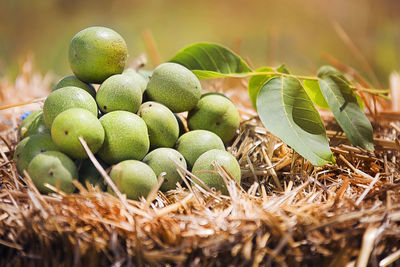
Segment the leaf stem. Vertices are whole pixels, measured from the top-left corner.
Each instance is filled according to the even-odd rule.
[[[302,80],[313,80],[318,81],[319,77],[309,76],[305,76],[289,74],[282,73],[276,72],[254,72],[250,74],[251,76],[256,75],[275,75],[287,77],[291,77],[296,78]],[[350,86],[353,90],[357,90],[382,97],[386,99],[391,99],[385,95],[390,93],[390,89],[385,89],[365,88],[361,88],[351,85]]]
[[[252,72],[254,73],[249,73],[251,76],[256,75],[274,75],[287,77],[291,77],[296,78],[302,80],[318,80],[318,78],[317,77],[309,76],[305,76],[289,74],[276,72]]]
[[[359,90],[365,92],[373,94],[388,94],[390,93],[390,89],[383,89],[367,88],[361,88],[354,86],[349,86],[353,89]]]

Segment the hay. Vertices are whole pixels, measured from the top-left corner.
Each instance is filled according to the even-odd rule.
[[[191,174],[180,170],[186,184],[164,194],[156,191],[147,200],[137,201],[128,200],[122,195],[113,196],[89,185],[87,189],[77,182],[78,193],[67,195],[53,187],[54,193],[47,195],[40,195],[29,177],[21,178],[17,173],[12,158],[16,143],[16,128],[19,115],[15,108],[6,108],[7,116],[2,116],[2,127],[0,153],[0,266],[73,265],[108,266],[133,265],[228,266],[272,265],[293,266],[323,265],[328,266],[367,266],[387,266],[400,259],[400,195],[399,140],[400,128],[398,111],[383,110],[370,118],[374,122],[376,151],[372,153],[348,144],[329,113],[322,113],[327,126],[331,146],[338,164],[315,168],[265,129],[249,104],[246,91],[246,80],[233,79],[228,81],[220,80],[204,85],[211,90],[223,90],[239,107],[242,119],[239,136],[228,149],[239,161],[243,173],[241,186],[237,185],[220,165],[216,167],[229,188],[229,196],[224,196],[212,190],[190,185],[198,180]],[[2,95],[12,95],[11,91],[16,89],[14,85],[2,86]],[[2,106],[20,102],[24,105],[23,99],[2,99]],[[28,108],[22,105],[19,112]]]

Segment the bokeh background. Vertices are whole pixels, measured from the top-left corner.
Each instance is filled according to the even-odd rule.
[[[400,69],[400,0],[282,0],[278,1],[246,0],[217,1],[209,0],[194,1],[182,0],[113,1],[109,0],[0,0],[0,76],[15,77],[28,54],[34,56],[34,68],[44,73],[52,72],[58,77],[70,74],[67,58],[67,54],[69,42],[75,33],[88,26],[101,25],[113,28],[123,36],[128,44],[130,59],[147,50],[143,40],[143,31],[151,31],[162,60],[169,60],[178,50],[191,43],[201,41],[217,42],[239,51],[241,55],[249,59],[254,67],[269,66],[286,63],[295,74],[314,74],[320,65],[328,63],[324,55],[328,55],[357,70],[373,83],[372,73],[366,65],[367,61],[381,85],[388,86],[388,76],[392,71]]]

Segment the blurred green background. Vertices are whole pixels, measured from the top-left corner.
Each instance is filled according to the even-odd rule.
[[[278,1],[246,0],[219,1],[205,0],[199,1],[165,0],[130,1],[126,0],[113,1],[108,0],[0,0],[0,76],[14,77],[27,54],[32,53],[35,58],[35,68],[42,72],[53,71],[58,77],[70,74],[67,58],[67,54],[69,42],[75,33],[88,26],[99,25],[113,28],[123,36],[128,44],[130,59],[139,53],[147,51],[142,36],[144,30],[151,30],[163,61],[167,60],[183,47],[191,43],[201,41],[217,42],[232,48],[240,46],[240,54],[249,59],[254,67],[286,63],[293,72],[300,74],[314,74],[319,66],[328,62],[321,54],[325,53],[356,69],[369,78],[365,66],[351,47],[345,43],[333,26],[336,22],[343,28],[362,55],[366,58],[382,85],[388,86],[388,76],[392,70],[400,70],[400,1],[394,0],[282,0]]]

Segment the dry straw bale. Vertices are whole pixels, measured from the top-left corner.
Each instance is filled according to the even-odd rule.
[[[320,265],[343,266],[347,264],[386,266],[400,258],[400,205],[399,144],[400,124],[392,118],[400,118],[398,111],[376,113],[370,118],[374,122],[376,151],[371,152],[349,145],[337,128],[329,113],[322,113],[327,126],[331,145],[338,164],[321,167],[313,167],[265,129],[246,99],[246,80],[238,79],[227,81],[222,80],[205,84],[208,89],[215,91],[224,91],[239,107],[242,119],[239,136],[228,149],[239,161],[243,172],[242,185],[237,185],[223,168],[217,165],[218,171],[228,185],[230,196],[224,196],[211,190],[196,186],[190,187],[191,181],[197,181],[193,175],[180,170],[187,186],[181,186],[164,194],[156,191],[146,200],[138,202],[125,199],[123,195],[114,196],[89,186],[88,190],[76,182],[79,192],[68,196],[54,188],[54,194],[40,195],[29,178],[22,178],[17,174],[12,156],[16,143],[16,129],[19,113],[29,107],[25,106],[4,109],[7,115],[2,117],[0,172],[0,266],[58,265],[88,265],[92,266],[121,265],[147,265],[162,266],[166,264],[186,266],[208,265],[213,266],[249,266],[268,265],[299,266]],[[16,90],[33,98],[45,96],[40,91],[32,92],[32,84],[48,84],[46,76],[38,78],[29,72],[24,72],[28,84],[22,89],[18,89],[18,84],[1,82],[1,106],[22,102],[28,98],[11,93]]]

